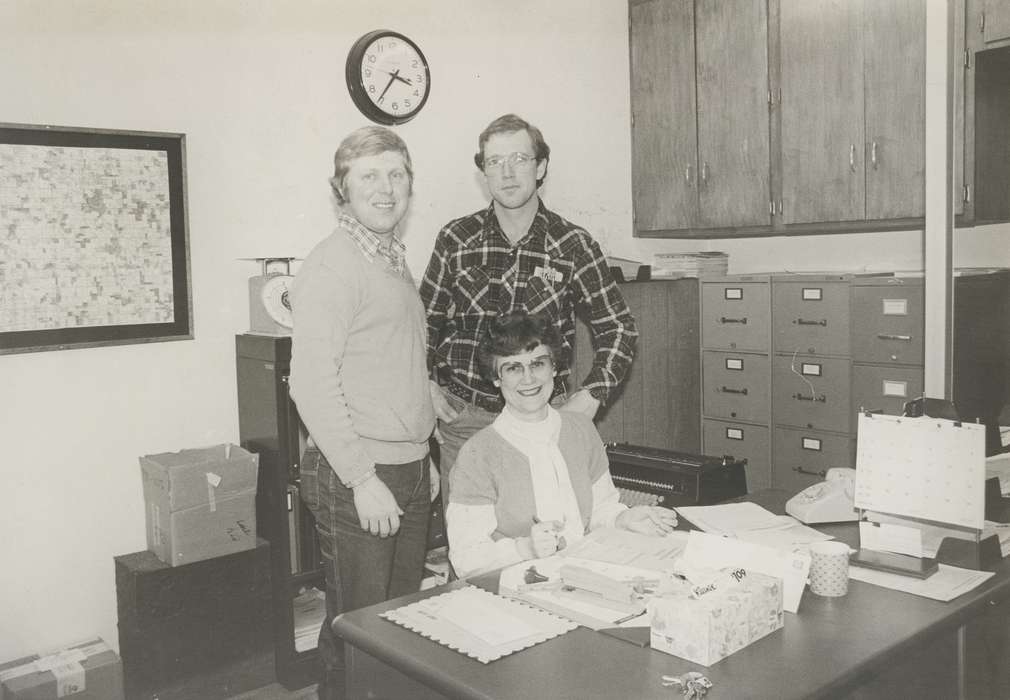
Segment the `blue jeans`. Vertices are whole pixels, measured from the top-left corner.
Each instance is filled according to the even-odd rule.
[[[353,499],[353,491],[341,483],[325,458],[317,449],[310,448],[303,457],[301,468],[301,497],[315,517],[325,571],[326,617],[320,630],[318,647],[323,672],[318,691],[319,699],[344,698],[344,663],[342,642],[331,630],[332,619],[343,612],[374,604],[419,590],[425,558],[430,509],[429,471],[427,458],[406,464],[392,465],[376,464],[376,475],[387,485],[403,512],[397,535],[383,538],[362,530]]]
[[[446,398],[451,407],[459,414],[457,418],[452,424],[438,420],[438,428],[443,440],[439,447],[439,461],[440,487],[443,509],[447,508],[449,501],[449,475],[463,444],[478,431],[491,424],[499,415],[473,405],[446,391]]]

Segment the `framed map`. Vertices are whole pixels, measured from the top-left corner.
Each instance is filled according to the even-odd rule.
[[[185,135],[179,134],[0,124],[0,354],[18,353],[106,345],[192,339],[193,332],[185,183]]]

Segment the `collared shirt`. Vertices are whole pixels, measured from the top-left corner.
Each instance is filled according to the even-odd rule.
[[[486,209],[448,223],[440,232],[419,290],[427,313],[429,371],[443,384],[452,381],[496,397],[499,391],[480,375],[476,353],[477,345],[486,333],[490,318],[517,309],[550,316],[559,330],[567,357],[561,359],[554,393],[564,393],[575,339],[575,309],[585,310],[591,327],[594,351],[593,366],[581,384],[603,402],[625,376],[632,362],[637,335],[635,322],[597,244],[586,231],[547,209],[541,201],[529,231],[514,247],[499,226],[493,203]]]
[[[370,262],[374,262],[377,258],[381,258],[388,263],[390,269],[398,274],[402,274],[405,268],[405,246],[394,233],[388,246],[384,240],[353,218],[341,212],[337,218],[337,225],[348,233],[350,237],[359,247]]]

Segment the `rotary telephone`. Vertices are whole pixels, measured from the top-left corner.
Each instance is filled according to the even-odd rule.
[[[856,470],[849,468],[830,468],[827,472],[824,480],[805,489],[794,496],[786,503],[785,509],[787,513],[804,523],[820,523],[856,521],[860,518],[858,512],[854,507],[854,486]]]

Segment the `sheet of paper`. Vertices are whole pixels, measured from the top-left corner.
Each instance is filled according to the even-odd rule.
[[[443,619],[476,636],[491,645],[501,645],[534,635],[539,631],[536,627],[513,615],[507,610],[487,605],[485,597],[473,598],[457,596],[447,598],[439,608],[437,614]]]
[[[692,530],[684,556],[685,562],[692,566],[716,569],[727,567],[739,567],[783,579],[783,609],[789,612],[797,612],[809,571],[810,555],[805,552],[792,552]]]
[[[614,528],[599,528],[561,552],[561,557],[574,557],[661,571],[668,571],[672,569],[674,560],[682,554],[687,543],[687,533],[682,531],[673,532],[661,537],[644,535]]]
[[[782,516],[778,516],[757,504],[746,502],[707,506],[688,506],[676,508],[677,513],[703,531],[718,534],[733,534],[740,531],[749,531],[783,526]]]
[[[986,458],[986,479],[996,477],[999,479],[1001,495],[1010,495],[1010,452],[991,456]]]
[[[859,525],[860,539],[860,547],[869,550],[890,552],[918,557],[927,556],[924,552],[922,531],[919,527],[907,526],[889,523],[882,523],[862,521]]]
[[[940,601],[947,602],[975,588],[994,575],[992,572],[978,571],[939,564],[939,570],[928,578],[922,579],[868,569],[863,567],[850,567],[850,579],[856,580]]]
[[[780,528],[745,531],[739,531],[735,533],[736,538],[745,541],[791,552],[799,547],[807,546],[813,542],[831,540],[833,536],[825,534],[794,520],[794,524]]]

